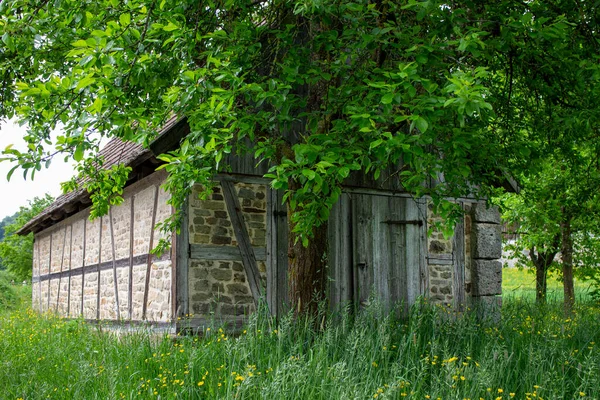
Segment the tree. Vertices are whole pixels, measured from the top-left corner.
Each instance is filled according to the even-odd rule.
[[[518,71],[521,85],[533,74],[523,72],[536,57],[553,66],[562,66],[573,52],[565,44],[570,35],[591,22],[568,9],[567,3],[517,2],[386,1],[241,0],[179,1],[166,0],[29,2],[12,0],[0,3],[3,48],[0,57],[3,84],[0,90],[0,116],[17,116],[29,125],[28,152],[6,149],[5,157],[32,174],[59,153],[81,161],[86,151],[96,149],[91,132],[149,143],[162,123],[173,114],[187,117],[191,130],[178,150],[161,156],[169,175],[167,183],[175,209],[179,209],[194,182],[209,187],[225,153],[249,151],[271,164],[272,187],[284,190],[290,218],[290,298],[294,309],[313,311],[325,292],[326,227],[329,212],[341,192],[341,184],[353,170],[378,178],[383,170],[391,170],[414,196],[430,195],[439,213],[451,220],[460,211],[445,198],[490,194],[490,184],[499,180],[506,168],[520,153],[506,155],[520,135],[509,129],[501,136],[497,128],[519,120],[512,101],[512,81]],[[97,201],[118,201],[119,189],[110,184],[98,186]],[[561,52],[557,61],[539,50],[554,40]],[[52,144],[48,133],[62,123],[64,133]],[[179,213],[164,225],[166,230],[178,229]],[[443,176],[445,181],[432,187],[424,184],[431,177]],[[513,60],[522,68],[505,68],[504,60]],[[569,16],[578,21],[577,29],[570,25]],[[515,49],[524,53],[515,57]]]
[[[46,194],[43,198],[36,197],[30,201],[27,207],[20,207],[13,222],[5,227],[5,236],[0,243],[0,262],[13,276],[19,280],[26,280],[31,279],[32,270],[31,267],[33,262],[32,258],[33,252],[33,234],[31,233],[26,236],[20,236],[15,233],[25,224],[51,204],[54,200],[51,195]]]

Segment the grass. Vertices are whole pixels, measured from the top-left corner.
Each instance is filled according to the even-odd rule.
[[[535,300],[535,275],[534,271],[529,269],[509,268],[503,268],[502,273],[502,285],[503,297],[506,299],[511,298]],[[547,283],[547,297],[549,301],[562,302],[564,298],[562,282],[557,280],[555,275],[550,274]],[[590,297],[589,293],[590,289],[590,285],[586,282],[576,278],[574,280],[576,298],[580,301],[589,301]]]
[[[330,316],[324,324],[285,318],[277,325],[263,313],[255,314],[243,333],[234,337],[219,329],[208,329],[199,336],[160,337],[148,332],[116,336],[77,320],[65,320],[49,315],[40,315],[24,307],[0,313],[0,399],[399,399],[552,399],[563,398],[600,399],[600,306],[589,301],[580,301],[573,315],[565,319],[560,303],[555,301],[541,308],[528,300],[515,298],[516,290],[530,290],[518,282],[530,282],[526,271],[510,271],[504,291],[513,290],[513,295],[505,297],[499,320],[481,322],[469,314],[457,318],[447,309],[421,304],[414,307],[408,320],[382,317],[376,303],[356,317],[345,315]]]
[[[470,317],[448,318],[448,310],[422,305],[416,306],[408,320],[381,317],[375,305],[356,318],[344,317],[330,318],[327,326],[314,329],[315,324],[285,319],[277,328],[266,316],[254,318],[241,336],[233,337],[217,329],[204,332],[204,337],[159,338],[147,333],[119,336],[103,333],[80,321],[68,321],[48,315],[40,316],[30,310],[21,310],[0,316],[0,380],[3,384],[1,398],[12,399],[148,399],[203,398],[244,399],[427,399],[451,399],[600,398],[600,310],[592,304],[579,305],[573,317],[564,319],[557,304],[538,309],[530,303],[513,300],[504,305],[500,323],[482,323]]]

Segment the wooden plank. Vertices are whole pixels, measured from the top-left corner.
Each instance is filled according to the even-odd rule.
[[[158,204],[159,190],[159,186],[155,186],[155,192],[152,215],[151,226],[150,238],[149,245],[149,253],[146,272],[145,280],[144,293],[142,315],[142,320],[146,320],[147,305],[149,292],[149,288],[150,278],[153,256],[151,252],[154,246],[154,234]]]
[[[288,260],[287,256],[288,252],[288,235],[287,208],[285,204],[282,204],[282,192],[272,189],[268,186],[267,191],[267,293],[267,300],[270,311],[272,315],[280,317],[286,314],[289,308],[287,274]],[[257,259],[260,259],[260,254],[257,254]]]
[[[433,258],[429,258],[429,264],[432,265],[454,265],[455,261],[456,260],[451,259]]]
[[[134,260],[134,227],[135,199],[135,195],[131,195],[130,216],[130,223],[129,227],[130,231],[129,240],[129,260],[128,283],[128,319],[132,321],[133,304],[132,306],[133,292],[133,272]]]
[[[328,262],[330,282],[329,289],[330,294],[329,298],[331,311],[339,311],[343,307],[347,306],[352,300],[353,288],[352,269],[352,254],[351,250],[352,244],[351,207],[351,199],[349,194],[343,193],[340,197],[338,202],[333,207],[330,216],[328,227]]]
[[[277,267],[276,258],[277,244],[275,226],[276,228],[275,218],[277,198],[277,192],[271,188],[267,186],[267,201],[266,250],[266,255],[267,281],[266,292],[267,304],[269,311],[272,316],[277,316],[278,312],[277,307]]]
[[[275,213],[274,217],[276,240],[276,244],[277,292],[277,312],[280,317],[286,314],[289,310],[290,305],[289,298],[288,267],[289,227],[287,211],[287,205],[283,203],[283,191],[276,191],[277,201],[274,209]]]
[[[42,276],[41,275],[41,254],[40,250],[41,244],[41,239],[36,241],[37,243],[37,255],[38,273],[38,277]],[[39,281],[38,286],[38,294],[39,312],[41,313],[43,312],[42,307],[42,296],[41,287],[42,283],[43,282]]]
[[[389,198],[381,196],[371,196],[371,210],[373,217],[372,231],[371,232],[373,245],[372,278],[374,293],[378,298],[382,305],[385,313],[389,312],[391,308],[393,299],[390,296],[390,280],[393,276],[393,270],[396,263],[391,259],[390,238],[390,225],[386,223],[390,210]]]
[[[402,313],[406,314],[408,310],[407,295],[407,245],[406,224],[387,224],[390,231],[390,252],[391,256],[390,287],[390,300],[392,306],[401,306]],[[398,221],[402,221],[406,219],[406,198],[389,198],[389,208],[390,212],[389,217]]]
[[[86,261],[86,247],[87,225],[87,216],[83,221],[83,238],[82,261],[82,280],[81,295],[81,299],[80,316],[83,317],[84,315],[84,299],[85,289],[84,291],[85,285],[85,273],[84,269]]]
[[[98,253],[97,276],[97,300],[96,315],[96,319],[99,320],[100,318],[100,305],[101,297],[100,292],[101,292],[100,288],[101,284],[101,275],[100,266],[102,262],[102,237],[103,219],[101,216],[99,223],[99,232]]]
[[[455,310],[459,311],[463,311],[465,306],[465,253],[464,230],[464,218],[461,218],[459,222],[456,225],[454,230],[453,245],[453,256],[454,261],[453,266],[453,297]]]
[[[239,247],[214,245],[196,244],[190,244],[190,258],[194,259],[209,260],[223,260],[244,261]],[[267,261],[267,251],[265,247],[254,247],[253,245],[252,250],[257,261]]]
[[[187,198],[183,206],[183,211],[180,233],[176,235],[176,255],[175,259],[176,271],[176,291],[175,296],[176,312],[173,318],[189,316],[189,263],[190,253],[189,230],[189,203]]]
[[[58,313],[58,308],[60,297],[61,286],[62,280],[62,276],[64,261],[65,250],[66,244],[66,239],[67,229],[66,225],[64,229],[63,240],[62,253],[60,267],[60,272],[58,286],[57,295],[57,299],[55,308],[55,312]]]
[[[71,280],[72,258],[73,236],[73,224],[71,224],[70,227],[70,237],[69,258],[69,272],[68,276],[67,303],[67,316],[70,316],[70,311],[71,289]]]
[[[371,188],[361,187],[350,185],[344,184],[343,189],[344,193],[371,195],[394,197],[408,198],[414,200],[414,194],[406,192],[401,189],[397,190],[393,190],[377,188]],[[464,203],[477,203],[478,199],[466,197],[451,198],[447,197],[446,200],[453,201],[460,201]],[[432,198],[429,196],[423,196],[417,201],[421,202]]]
[[[425,198],[415,199],[417,206],[417,210],[424,223],[420,228],[418,238],[419,248],[418,252],[419,256],[420,286],[420,295],[428,296],[429,292],[429,269],[427,261],[428,244],[427,241],[427,232],[428,228],[427,223],[427,201]]]
[[[425,256],[421,244],[420,237],[424,224],[422,225],[405,225],[406,235],[406,257],[407,279],[407,305],[413,305],[418,297],[423,294],[422,272],[421,267],[422,267],[421,258]],[[425,220],[426,215],[422,215],[422,211],[417,202],[412,199],[407,199],[405,202],[406,211],[405,216],[407,220],[416,220],[418,219]]]
[[[225,201],[238,244],[239,249],[242,256],[242,261],[250,288],[256,305],[257,305],[262,297],[262,293],[260,279],[260,275],[250,240],[241,211],[238,197],[232,182],[223,179],[221,184]]]
[[[111,240],[112,263],[113,269],[113,283],[115,296],[116,312],[116,316],[117,320],[120,320],[120,307],[119,300],[118,283],[116,263],[116,254],[114,236],[114,232],[112,210],[112,205],[109,208],[109,228]]]
[[[373,249],[372,226],[373,222],[371,197],[366,195],[352,195],[352,202],[353,258],[354,266],[353,264],[354,289],[353,298],[359,308],[367,304],[373,283],[372,278],[373,263],[372,259]]]
[[[48,272],[49,273],[51,272],[52,252],[52,241],[53,235],[51,232],[50,237],[49,255]],[[50,286],[51,282],[49,279],[48,284],[47,302],[47,306],[46,310],[49,311],[50,309]]]

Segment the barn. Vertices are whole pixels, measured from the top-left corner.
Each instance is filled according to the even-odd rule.
[[[179,235],[173,234],[171,250],[158,257],[150,252],[162,237],[156,226],[174,211],[167,203],[170,195],[161,188],[167,174],[155,168],[161,163],[155,156],[175,147],[190,130],[185,119],[171,119],[148,150],[137,144],[114,139],[104,147],[105,168],[120,162],[132,168],[123,196],[125,202],[111,208],[106,216],[89,221],[90,195],[82,189],[64,195],[21,229],[20,234],[34,233],[33,276],[33,308],[42,312],[50,311],[65,317],[132,325],[142,323],[174,330],[200,327],[216,322],[238,326],[264,301],[274,316],[287,312],[287,244],[288,226],[285,206],[281,204],[282,193],[271,188],[263,176],[268,166],[259,165],[249,156],[231,156],[226,162],[229,171],[216,175],[216,188],[209,199],[199,200],[201,186],[195,186],[184,211],[184,223]],[[378,181],[359,175],[350,176],[344,186],[343,193],[330,216],[328,238],[329,303],[333,309],[348,304],[363,306],[375,298],[388,310],[398,305],[406,309],[420,297],[461,310],[469,305],[495,306],[500,304],[501,282],[501,245],[500,218],[497,210],[471,198],[456,199],[465,212],[452,237],[447,239],[440,232],[426,233],[437,219],[427,198],[412,198],[393,177],[383,175]]]

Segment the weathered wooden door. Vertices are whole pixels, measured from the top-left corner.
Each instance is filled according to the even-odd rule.
[[[373,300],[380,301],[385,311],[390,311],[393,307],[401,305],[406,313],[409,305],[413,304],[419,295],[426,293],[427,287],[426,248],[426,209],[424,200],[419,202],[411,198],[367,194],[345,193],[332,211],[329,228],[330,241],[329,264],[331,281],[330,298],[333,307],[350,302],[363,307]]]

